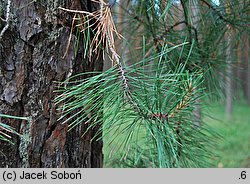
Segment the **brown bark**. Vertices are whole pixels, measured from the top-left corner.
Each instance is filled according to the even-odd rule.
[[[32,3],[28,0],[12,0],[11,7],[11,23],[9,28],[4,34],[0,43],[0,93],[1,97],[0,102],[0,112],[6,114],[21,116],[31,117],[31,122],[4,119],[0,120],[7,123],[15,127],[17,131],[23,135],[22,138],[14,137],[13,141],[17,144],[11,145],[4,142],[0,142],[0,150],[3,154],[0,157],[0,167],[102,167],[102,141],[90,141],[96,130],[92,130],[87,133],[85,137],[81,137],[82,133],[87,129],[86,125],[80,125],[68,133],[68,124],[62,124],[58,120],[60,113],[52,100],[56,97],[56,85],[55,81],[64,81],[69,74],[90,71],[102,71],[103,62],[101,57],[93,56],[91,60],[83,57],[84,49],[83,38],[77,38],[73,32],[68,50],[67,45],[70,38],[71,22],[73,15],[58,9],[59,6],[69,8],[92,11],[97,7],[90,0],[72,1],[74,0],[51,1],[47,0],[41,1],[32,1]],[[76,54],[74,46],[76,39],[79,39],[79,47]]]

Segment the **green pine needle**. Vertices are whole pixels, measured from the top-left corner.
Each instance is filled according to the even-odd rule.
[[[64,83],[61,83],[63,87],[59,89],[60,94],[55,100],[60,107],[62,114],[60,119],[66,119],[63,123],[69,123],[71,128],[83,123],[89,125],[87,131],[83,132],[83,136],[88,130],[100,125],[102,128],[93,139],[97,139],[104,138],[111,147],[111,155],[115,153],[121,153],[120,161],[125,161],[128,159],[134,162],[135,166],[139,163],[144,163],[144,166],[159,167],[193,167],[202,165],[200,161],[202,155],[206,156],[207,151],[204,141],[208,138],[200,138],[200,128],[195,127],[192,121],[193,111],[197,98],[201,98],[203,76],[200,71],[190,73],[186,68],[186,64],[189,60],[189,57],[174,71],[169,70],[169,62],[166,56],[179,47],[185,47],[185,43],[173,48],[163,47],[160,53],[143,60],[130,66],[122,67],[124,74],[121,74],[121,68],[115,66],[108,70],[102,73],[80,81],[72,81],[68,83],[66,89]],[[140,146],[140,153],[133,152],[139,148]],[[67,118],[72,112],[76,112],[71,117]],[[200,149],[197,148],[204,144],[204,148]],[[128,84],[124,83],[124,76]]]

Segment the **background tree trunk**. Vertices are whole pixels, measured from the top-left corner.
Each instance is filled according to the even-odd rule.
[[[226,78],[225,76],[226,82],[225,90],[226,100],[226,104],[225,108],[227,119],[231,119],[232,115],[233,107],[233,83],[232,76],[233,78],[232,58],[233,57],[232,52],[232,44],[231,39],[230,37],[232,33],[231,30],[229,30],[225,37],[226,43],[227,44],[226,55],[227,66],[226,71]]]
[[[84,137],[80,137],[88,125],[80,125],[68,133],[68,125],[57,121],[60,113],[53,102],[55,95],[56,85],[53,81],[61,81],[66,79],[71,74],[88,71],[102,71],[103,63],[102,59],[96,56],[92,56],[91,60],[83,56],[84,49],[82,42],[84,38],[77,38],[73,32],[68,49],[67,45],[70,38],[71,22],[73,15],[58,9],[59,6],[73,9],[93,11],[97,6],[89,0],[70,0],[52,1],[46,0],[40,1],[20,0],[11,0],[11,16],[10,26],[3,36],[0,43],[0,92],[1,96],[0,103],[0,112],[6,114],[18,116],[31,116],[31,122],[3,119],[0,121],[10,124],[15,127],[17,131],[23,134],[22,138],[14,137],[15,145],[11,145],[4,142],[0,142],[0,150],[3,154],[0,157],[0,167],[102,167],[102,141],[90,141],[96,130],[91,130]],[[77,52],[74,46],[77,39],[80,43]],[[2,16],[3,20],[6,15],[6,11]],[[3,5],[6,6],[7,0]]]

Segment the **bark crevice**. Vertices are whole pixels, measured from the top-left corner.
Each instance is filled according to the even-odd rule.
[[[5,156],[0,155],[0,167],[102,167],[102,141],[91,143],[91,137],[95,132],[91,132],[85,137],[81,137],[82,133],[87,129],[86,125],[80,125],[70,132],[68,132],[68,125],[58,121],[60,113],[55,105],[53,101],[57,87],[55,81],[64,81],[71,71],[74,74],[93,70],[102,71],[103,62],[101,58],[93,57],[91,61],[83,57],[84,49],[84,44],[80,45],[77,54],[73,44],[78,38],[72,33],[69,47],[67,47],[70,35],[72,15],[58,9],[59,6],[70,7],[74,4],[79,9],[87,8],[86,3],[89,1],[52,1],[48,0],[30,3],[30,0],[23,0],[21,1],[13,0],[11,10],[16,13],[11,26],[9,27],[0,43],[0,112],[12,115],[30,117],[30,121],[21,121],[9,119],[2,119],[1,121],[7,123],[15,128],[23,137],[14,136],[13,141],[16,145],[10,145],[4,142],[0,142],[0,150]]]

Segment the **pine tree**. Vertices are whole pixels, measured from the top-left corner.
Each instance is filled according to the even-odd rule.
[[[101,57],[94,53],[91,56],[83,54],[87,51],[83,45],[77,44],[86,38],[83,35],[79,36],[79,32],[71,29],[74,15],[58,9],[62,7],[81,10],[86,10],[90,12],[95,11],[98,5],[90,0],[64,0],[60,1],[42,0],[36,1],[24,0],[20,1],[14,0],[0,0],[0,7],[0,94],[0,140],[0,163],[0,167],[102,167],[102,140],[91,142],[89,141],[94,135],[96,130],[89,131],[83,139],[81,138],[82,132],[87,129],[87,125],[82,124],[76,127],[73,131],[68,132],[68,125],[58,120],[60,115],[54,102],[56,86],[55,81],[65,81],[69,76],[82,72],[102,71],[103,61]],[[94,32],[87,36],[91,40],[94,36]],[[9,140],[13,143],[9,145]],[[77,112],[72,112],[72,115]]]
[[[212,155],[213,147],[218,137],[201,119],[194,118],[195,108],[200,105],[201,99],[205,96],[213,97],[222,95],[225,84],[221,78],[226,75],[225,70],[227,63],[225,55],[226,50],[237,40],[237,35],[230,35],[230,46],[225,38],[231,30],[237,29],[237,34],[249,33],[249,17],[248,12],[250,5],[249,1],[231,0],[212,1],[208,0],[139,0],[120,3],[115,1],[110,4],[102,0],[91,0],[99,5],[96,11],[91,11],[68,7],[58,7],[61,11],[74,17],[71,23],[71,35],[77,33],[75,39],[76,48],[75,52],[80,52],[77,48],[83,46],[85,50],[80,50],[87,59],[96,56],[104,58],[106,62],[112,62],[112,67],[106,71],[94,70],[76,73],[63,82],[58,84],[59,88],[56,92],[55,100],[59,117],[58,121],[69,126],[69,130],[74,131],[76,127],[83,126],[88,128],[82,131],[82,139],[91,139],[93,145],[96,141],[104,140],[106,145],[110,145],[110,157],[116,155],[113,164],[118,167],[204,167],[209,166],[209,160]],[[113,6],[120,6],[127,22],[119,22],[126,25],[123,30],[123,35],[118,33],[112,13]],[[118,51],[116,48],[116,42],[119,38],[124,45]],[[89,132],[95,132],[95,134],[91,137]],[[73,44],[69,40],[68,47]]]

